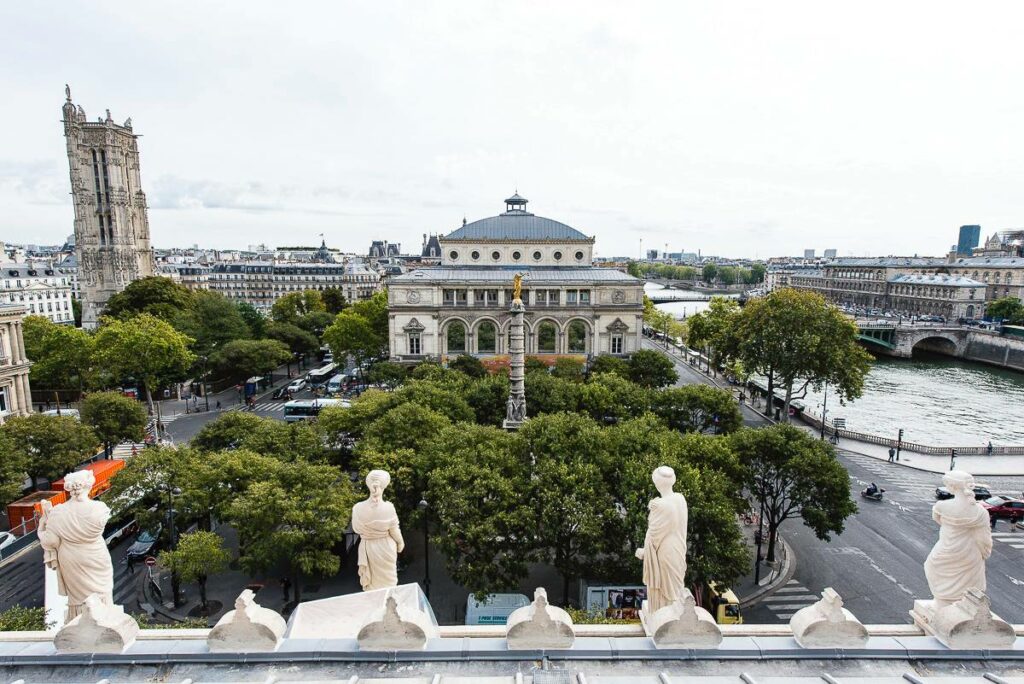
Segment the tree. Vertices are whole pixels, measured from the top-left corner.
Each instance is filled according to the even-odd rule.
[[[193,340],[175,329],[168,323],[146,312],[124,320],[104,318],[96,335],[96,355],[98,362],[108,368],[121,379],[133,378],[144,383],[148,405],[153,410],[152,392],[165,383],[183,380],[196,357],[188,348]]]
[[[92,428],[105,447],[105,454],[110,455],[112,445],[128,440],[142,442],[145,436],[144,431],[148,419],[146,411],[139,402],[118,392],[110,391],[88,394],[82,401],[80,407],[81,421]]]
[[[855,324],[816,293],[785,288],[748,302],[739,319],[738,341],[735,353],[748,371],[767,375],[770,407],[776,381],[785,391],[783,420],[788,422],[788,412],[796,383],[801,382],[801,391],[809,385],[819,387],[826,383],[845,401],[861,396],[864,378],[870,367],[871,356],[858,344],[858,332]]]
[[[551,373],[554,377],[575,382],[582,382],[584,378],[584,363],[580,360],[572,358],[564,357],[556,360],[554,367]]]
[[[88,387],[94,384],[96,374],[93,363],[94,339],[90,333],[84,330],[65,325],[59,325],[44,316],[28,316],[23,319],[23,333],[26,355],[33,363],[30,373],[30,379],[36,389],[77,389],[80,394]]]
[[[277,340],[284,343],[294,354],[305,354],[315,352],[319,349],[320,345],[316,336],[309,332],[295,325],[289,323],[271,322],[265,325],[265,333],[267,338]]]
[[[719,267],[717,274],[719,281],[728,286],[737,282],[738,275],[735,267],[728,266]]]
[[[192,447],[205,453],[240,449],[273,457],[285,463],[300,459],[312,462],[323,460],[324,446],[319,427],[315,424],[303,421],[287,423],[254,415],[250,413],[230,412],[205,425],[192,440]]]
[[[288,567],[295,593],[295,602],[300,600],[301,576],[306,575],[331,576],[338,572],[341,558],[333,552],[336,545],[343,539],[350,520],[352,506],[355,500],[348,477],[336,467],[297,461],[277,469],[273,477],[253,484],[230,505],[227,518],[238,530],[242,549],[241,564],[249,573],[264,572],[280,564]]]
[[[464,393],[464,397],[475,414],[475,420],[477,424],[501,427],[506,416],[510,385],[507,374],[503,373],[487,375],[469,384]]]
[[[65,475],[81,463],[95,455],[99,442],[93,430],[72,417],[33,414],[8,418],[0,428],[0,433],[9,439],[10,457],[22,466],[32,480],[33,490],[38,491],[41,477],[52,481]]]
[[[638,384],[645,387],[663,387],[675,383],[678,379],[678,375],[671,360],[659,352],[652,350],[639,350],[634,352],[629,361],[629,379]]]
[[[397,363],[384,361],[376,363],[371,366],[367,373],[367,378],[370,383],[388,388],[393,389],[401,385],[407,378],[408,372],[405,366]]]
[[[654,393],[652,402],[654,411],[668,426],[681,432],[706,432],[712,429],[718,434],[728,434],[742,427],[742,415],[731,393],[725,390],[702,384],[695,384],[677,388],[670,388]]]
[[[307,289],[303,291],[290,292],[277,299],[271,307],[271,318],[276,322],[298,325],[299,319],[309,313],[316,311],[327,311],[319,291]]]
[[[388,300],[386,291],[380,291],[375,293],[368,299],[357,301],[351,304],[350,309],[356,314],[363,317],[369,324],[372,331],[384,344],[388,338]]]
[[[718,267],[712,263],[703,264],[702,271],[702,278],[706,283],[711,284],[715,281],[718,273]]]
[[[167,496],[160,487],[177,487],[182,494],[174,499],[175,529],[186,529],[196,522],[208,521],[215,491],[201,486],[197,476],[208,457],[195,449],[183,448],[150,447],[142,450],[129,460],[111,481],[111,487],[104,497],[111,509],[113,517],[130,516],[137,521],[141,529],[154,530],[162,523],[164,540],[169,543],[170,533]]]
[[[364,431],[360,447],[383,452],[401,449],[415,449],[422,440],[428,440],[440,433],[446,427],[452,424],[446,416],[414,403],[402,403],[368,425]]]
[[[158,276],[151,276],[132,281],[124,290],[111,296],[103,311],[103,315],[114,318],[127,319],[144,313],[149,314],[168,322],[175,322],[182,312],[190,310],[194,303],[194,295],[192,291],[166,277]]]
[[[321,293],[322,300],[328,313],[335,315],[339,313],[347,307],[347,302],[341,289],[336,287],[329,287],[324,289]]]
[[[1024,324],[1024,305],[1018,297],[1003,297],[992,302],[987,305],[985,313],[987,317],[993,320],[1001,320],[1005,323],[1015,325]]]
[[[237,310],[249,329],[251,337],[257,339],[264,337],[267,323],[266,319],[253,305],[246,302],[237,302],[235,305]]]
[[[177,541],[176,548],[172,551],[162,551],[159,556],[160,565],[177,574],[184,582],[196,582],[199,587],[201,610],[204,615],[209,613],[209,606],[206,589],[208,575],[225,571],[229,565],[232,556],[223,546],[223,539],[214,532],[200,530],[195,532],[182,535]]]
[[[451,360],[448,365],[449,369],[461,372],[472,378],[483,378],[487,373],[487,371],[479,359],[469,354],[462,354]]]
[[[285,344],[277,340],[269,339],[265,340],[235,340],[227,343],[213,354],[211,361],[223,377],[240,381],[252,376],[264,376],[291,359],[291,352]]]
[[[615,423],[626,418],[640,416],[649,410],[652,392],[616,374],[605,373],[592,375],[589,381],[579,389],[579,410],[585,412],[596,421],[606,423]]]
[[[384,348],[386,337],[378,336],[370,322],[367,318],[357,313],[354,305],[338,315],[330,326],[324,331],[323,340],[330,348],[336,359],[345,359],[350,354],[356,359],[356,363],[360,364],[373,357],[380,355]]]
[[[849,474],[836,458],[832,446],[791,425],[779,424],[767,428],[742,430],[729,437],[745,473],[747,490],[763,505],[763,516],[768,528],[767,561],[774,562],[777,532],[783,521],[798,514],[819,539],[829,542],[831,533],[842,533],[846,517],[856,512],[857,508],[851,499]]]
[[[232,341],[246,339],[252,337],[252,332],[241,312],[235,304],[220,293],[211,291],[198,291],[193,294],[193,302],[190,308],[181,312],[174,325],[177,329],[194,339],[192,349],[198,356],[208,356],[216,349],[220,349]]]
[[[740,318],[740,307],[734,299],[723,297],[713,297],[707,309],[691,316],[688,322],[688,342],[692,347],[708,350],[709,367],[717,368],[725,359],[734,357]]]
[[[214,452],[239,448],[246,437],[260,428],[265,419],[251,413],[235,411],[222,414],[215,420],[204,425],[192,439],[191,444],[195,449],[204,452]]]
[[[756,263],[751,265],[750,270],[750,284],[758,284],[763,282],[765,277],[766,268],[764,264]]]
[[[49,629],[54,623],[46,621],[46,609],[42,607],[29,608],[17,605],[0,612],[0,632],[15,631],[31,631],[40,632]]]
[[[19,497],[22,491],[25,473],[24,457],[15,452],[15,447],[10,437],[0,427],[0,506],[5,505]]]
[[[319,339],[328,326],[333,322],[335,315],[325,311],[312,311],[300,317],[297,322],[298,326],[314,335]]]
[[[608,373],[617,375],[623,378],[628,378],[629,370],[629,366],[627,361],[619,357],[608,354],[603,354],[598,356],[591,362],[589,370],[592,375],[595,374]]]
[[[529,415],[549,414],[576,411],[579,405],[581,391],[581,386],[577,383],[552,376],[546,370],[527,372],[525,378],[525,385],[527,400],[527,411]]]
[[[633,261],[629,261],[627,265],[627,273],[632,276],[636,278],[643,278],[644,276],[639,263]]]

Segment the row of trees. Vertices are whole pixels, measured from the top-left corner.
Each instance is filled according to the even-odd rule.
[[[712,263],[707,263],[700,267],[657,263],[630,262],[628,266],[629,273],[635,277],[653,277],[672,280],[696,281],[701,280],[710,284],[730,285],[740,283],[753,285],[763,282],[766,268],[763,264],[754,264],[750,267],[722,266]]]
[[[773,396],[776,388],[784,392],[782,419],[788,420],[789,403],[809,386],[820,388],[825,384],[844,402],[861,396],[865,376],[870,368],[871,356],[859,345],[857,325],[817,293],[785,288],[751,300],[741,309],[735,302],[722,298],[713,299],[708,309],[691,317],[688,322],[688,341],[691,347],[706,349],[714,366],[728,365],[739,376],[759,375],[766,379],[769,397]]]
[[[1004,297],[991,302],[986,308],[986,317],[995,320],[1002,320],[1004,323],[1014,325],[1024,325],[1024,303],[1018,297]]]

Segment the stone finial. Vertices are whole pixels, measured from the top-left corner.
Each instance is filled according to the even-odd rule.
[[[91,594],[86,599],[80,613],[56,633],[53,644],[59,653],[119,653],[134,642],[139,630],[137,622],[129,615],[125,614],[123,606],[106,604],[98,594]]]
[[[867,630],[851,612],[843,607],[842,598],[829,586],[823,591],[821,600],[798,611],[789,620],[796,641],[804,648],[861,648],[866,644],[868,637]]]
[[[935,601],[917,600],[910,614],[917,625],[951,649],[1008,649],[1014,645],[1015,633],[1013,627],[991,612],[989,598],[977,588],[970,588],[962,599],[951,605],[937,607]]]
[[[563,649],[571,648],[575,638],[572,619],[565,610],[548,604],[546,590],[542,588],[536,588],[534,601],[531,605],[518,608],[508,616],[506,634],[508,650]]]
[[[711,615],[706,609],[696,606],[694,598],[689,589],[682,589],[683,596],[670,604],[661,608],[649,616],[641,612],[642,620],[645,631],[653,640],[656,648],[717,648],[722,640],[721,630]]]
[[[360,650],[373,651],[414,650],[424,650],[428,638],[436,633],[436,629],[422,611],[405,607],[399,612],[398,604],[394,596],[389,594],[386,599],[384,608],[377,610],[358,632],[357,639]]]
[[[207,641],[210,652],[219,652],[273,651],[277,648],[286,630],[286,623],[282,616],[272,610],[261,606],[255,602],[255,593],[247,588],[237,597],[234,610],[230,611],[220,618],[215,627],[210,631]]]

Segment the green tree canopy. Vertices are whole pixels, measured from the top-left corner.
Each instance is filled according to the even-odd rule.
[[[482,378],[487,374],[487,370],[479,359],[474,356],[467,354],[462,354],[449,361],[448,367],[452,370],[461,372],[472,378]]]
[[[986,308],[985,315],[992,320],[1001,320],[1005,323],[1016,325],[1024,324],[1024,305],[1018,297],[1003,297],[988,304]]]
[[[201,607],[205,613],[208,609],[208,603],[206,587],[208,576],[225,571],[230,563],[231,555],[223,546],[223,539],[214,532],[200,530],[195,532],[183,535],[178,539],[176,548],[172,551],[162,551],[159,556],[159,561],[162,566],[175,573],[185,582],[196,582],[199,587]]]
[[[623,378],[628,378],[629,372],[629,366],[627,361],[619,357],[608,354],[603,354],[598,356],[590,363],[590,374],[612,373]]]
[[[144,383],[148,404],[153,407],[152,391],[165,383],[184,380],[196,356],[188,350],[192,339],[176,330],[168,323],[148,313],[144,313],[123,320],[104,318],[96,335],[96,357],[99,363],[111,370],[118,379],[134,378]]]
[[[327,312],[333,315],[336,315],[346,308],[348,304],[341,289],[336,287],[329,287],[321,291],[321,296]]]
[[[249,330],[251,338],[259,339],[265,336],[267,320],[253,305],[247,302],[236,302],[235,306],[240,315],[245,322]]]
[[[857,508],[851,499],[849,474],[836,458],[832,446],[791,425],[781,424],[765,428],[741,430],[730,437],[735,451],[744,470],[747,489],[764,507],[764,519],[768,529],[767,561],[775,561],[777,530],[786,519],[798,514],[819,539],[829,541],[831,533],[842,533],[846,517],[856,512]]]
[[[408,371],[406,367],[400,364],[388,361],[384,361],[373,364],[367,372],[367,380],[373,384],[393,389],[403,384],[408,376]]]
[[[359,364],[382,354],[387,338],[378,334],[370,320],[358,312],[357,307],[360,301],[338,314],[333,323],[324,331],[323,339],[337,359],[344,359],[351,354]]]
[[[95,344],[93,336],[85,330],[66,325],[58,325],[45,316],[28,316],[23,319],[23,333],[26,355],[33,363],[30,373],[30,379],[35,389],[77,389],[80,393],[95,384],[97,376],[93,361]]]
[[[124,290],[111,296],[102,312],[104,316],[122,319],[132,318],[140,314],[149,314],[168,322],[176,322],[183,311],[188,311],[193,307],[195,299],[193,292],[168,278],[160,276],[151,276],[132,281]]]
[[[709,284],[714,282],[718,275],[718,267],[712,263],[703,264],[701,275],[702,273],[702,279]]]
[[[211,358],[211,362],[218,370],[220,377],[240,381],[252,376],[264,376],[291,359],[291,351],[284,343],[274,339],[256,340],[239,339],[228,342],[222,347],[217,349]]]
[[[306,290],[302,291],[289,292],[276,300],[271,308],[271,316],[274,321],[280,323],[287,323],[293,325],[298,325],[301,318],[307,314],[317,311],[327,311],[320,293],[316,290]]]
[[[175,322],[176,328],[193,339],[192,349],[199,356],[208,356],[216,349],[221,349],[232,341],[250,338],[253,334],[250,328],[237,305],[218,292],[202,290],[193,293],[192,306],[180,312]]]
[[[678,374],[671,360],[659,352],[652,350],[639,350],[634,352],[629,361],[629,379],[639,385],[650,388],[664,387],[675,383],[678,379]]]
[[[40,479],[45,478],[51,482],[65,475],[81,463],[93,457],[100,443],[92,429],[74,417],[33,414],[8,418],[0,428],[0,432],[9,440],[6,445],[10,450],[8,456],[16,463],[20,464],[32,480],[34,490],[38,490]]]
[[[138,401],[115,391],[88,393],[80,404],[80,414],[82,422],[92,428],[97,436],[103,443],[108,454],[112,445],[128,440],[142,442],[145,436],[144,431],[148,418],[146,411]]]
[[[711,430],[721,434],[728,434],[742,427],[742,415],[736,402],[731,393],[725,390],[702,384],[693,384],[682,387],[665,389],[653,395],[652,409],[668,426],[681,432],[707,432]]]
[[[320,345],[316,336],[294,324],[277,322],[268,322],[265,327],[265,333],[267,338],[283,342],[294,354],[306,354],[316,352]]]
[[[740,308],[736,300],[724,297],[713,297],[707,309],[691,316],[688,322],[688,344],[695,348],[704,348],[710,351],[709,356],[716,367],[726,359],[734,357],[738,340],[738,330],[740,323]]]
[[[0,507],[18,498],[21,494],[26,473],[24,452],[20,454],[15,450],[15,446],[9,435],[0,428]]]

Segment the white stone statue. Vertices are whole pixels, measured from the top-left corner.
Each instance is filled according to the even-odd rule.
[[[57,571],[59,593],[68,598],[66,623],[83,612],[85,601],[91,595],[96,594],[102,603],[113,606],[113,571],[110,553],[103,538],[103,530],[110,516],[110,509],[102,502],[88,499],[95,481],[92,471],[77,471],[66,475],[64,486],[70,497],[68,501],[55,507],[46,502],[38,527],[38,536],[44,552],[44,564]]]
[[[636,557],[643,561],[643,581],[647,588],[647,598],[644,608],[646,614],[650,615],[684,597],[686,566],[688,509],[685,496],[672,490],[676,478],[673,468],[662,466],[653,471],[652,479],[661,496],[649,502],[648,527],[643,547],[636,550]]]
[[[953,470],[943,476],[943,483],[955,497],[937,502],[932,508],[932,517],[940,526],[939,539],[926,560],[924,566],[926,577],[934,599],[934,608],[939,609],[961,600],[972,588],[984,592],[986,588],[985,563],[992,551],[992,541],[989,516],[975,499],[973,490],[974,478],[966,472]]]
[[[370,493],[369,498],[354,505],[352,513],[352,528],[360,537],[358,556],[358,569],[361,585],[364,591],[368,591],[397,586],[397,554],[404,549],[404,541],[400,530],[399,521],[393,504],[383,500],[382,495],[390,481],[390,475],[384,470],[373,470],[366,476],[366,483]]]

